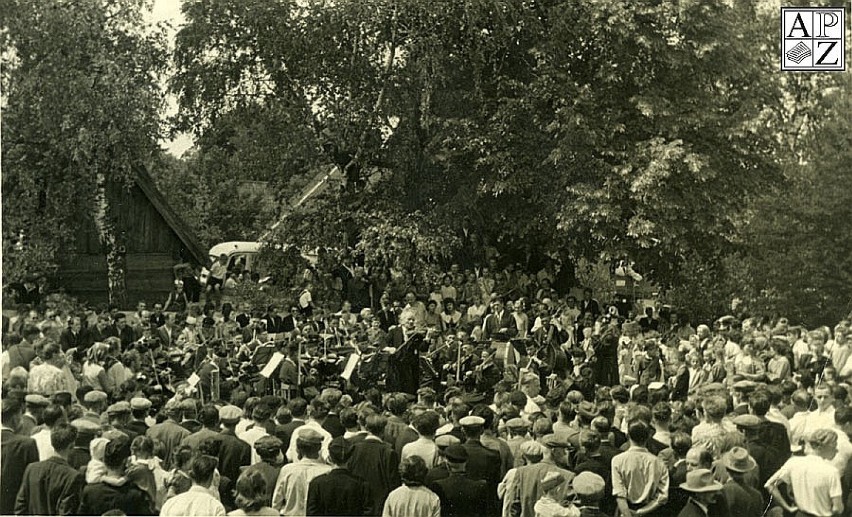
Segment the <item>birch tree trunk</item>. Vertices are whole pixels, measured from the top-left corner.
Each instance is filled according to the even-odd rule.
[[[97,182],[97,187],[93,217],[98,234],[106,256],[109,303],[125,309],[127,301],[126,280],[126,250],[123,241],[116,228],[114,219],[111,215],[111,210],[107,187],[106,175],[99,171],[96,176]]]

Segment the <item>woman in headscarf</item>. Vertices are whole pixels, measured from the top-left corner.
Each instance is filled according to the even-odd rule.
[[[96,390],[102,391],[106,393],[112,393],[114,386],[107,374],[104,364],[109,354],[109,346],[105,343],[96,342],[86,351],[86,358],[83,364],[82,371],[82,385],[89,386]]]

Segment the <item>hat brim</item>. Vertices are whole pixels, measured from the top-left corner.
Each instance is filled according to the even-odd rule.
[[[725,463],[725,468],[728,470],[741,473],[749,472],[753,470],[757,467],[757,463],[753,458],[749,457],[748,460],[748,466],[745,468],[740,468],[732,464],[727,461]]]
[[[693,493],[702,493],[720,491],[723,489],[723,484],[714,481],[714,483],[710,485],[703,487],[691,487],[686,483],[681,483],[680,488],[686,491]]]

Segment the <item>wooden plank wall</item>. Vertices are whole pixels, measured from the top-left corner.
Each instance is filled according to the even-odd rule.
[[[127,283],[129,308],[134,306],[141,299],[150,305],[157,301],[164,302],[173,284],[172,266],[180,261],[180,254],[183,244],[138,186],[134,186],[129,192],[125,190],[114,190],[112,194],[118,226],[124,229],[127,248]],[[58,276],[58,284],[71,294],[92,304],[106,303],[108,297],[106,267],[106,262],[94,223],[91,218],[86,218],[77,230],[74,248],[64,255]]]

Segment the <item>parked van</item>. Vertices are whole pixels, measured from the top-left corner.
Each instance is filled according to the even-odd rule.
[[[231,271],[239,265],[240,269],[259,273],[263,278],[266,272],[258,269],[257,264],[257,258],[261,250],[265,243],[254,241],[231,241],[215,244],[209,251],[210,266],[223,254],[228,257],[228,270]],[[210,274],[209,265],[202,269],[200,283],[206,287]],[[302,252],[301,256],[312,265],[316,265],[317,257],[316,253],[306,253]],[[276,249],[282,249],[281,245],[276,245]]]

